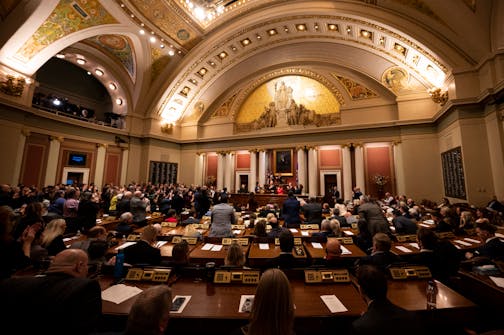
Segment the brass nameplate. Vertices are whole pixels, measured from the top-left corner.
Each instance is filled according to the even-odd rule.
[[[234,230],[243,230],[245,229],[245,225],[233,225],[230,227]]]
[[[348,283],[351,281],[349,273],[347,269],[330,269],[326,270],[305,270],[305,282],[308,283]]]
[[[187,236],[182,236],[182,238],[181,239],[186,241],[189,245],[193,245],[197,243],[198,239],[197,237]]]
[[[294,245],[302,245],[302,239],[300,238],[294,238]]]

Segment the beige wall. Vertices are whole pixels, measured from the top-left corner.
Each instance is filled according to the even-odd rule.
[[[3,121],[0,124],[0,143],[2,161],[0,165],[0,183],[7,183],[16,185],[19,181],[19,176],[21,165],[20,165],[24,148],[24,137],[21,132],[22,129],[20,125]]]

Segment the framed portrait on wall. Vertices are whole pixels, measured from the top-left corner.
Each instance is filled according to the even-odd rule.
[[[274,174],[282,176],[293,176],[293,149],[281,149],[274,151]]]

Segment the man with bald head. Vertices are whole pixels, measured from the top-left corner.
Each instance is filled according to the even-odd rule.
[[[0,294],[4,312],[2,317],[4,321],[3,326],[7,329],[16,329],[16,332],[25,334],[32,333],[42,333],[61,334],[65,333],[80,334],[87,334],[93,331],[96,324],[101,315],[101,289],[98,282],[87,278],[88,266],[88,255],[81,249],[66,249],[55,256],[45,275],[33,277],[29,276],[19,277],[13,277],[0,283]]]
[[[130,201],[130,211],[133,216],[133,224],[138,225],[136,226],[142,227],[147,224],[146,215],[146,210],[148,202],[144,197],[141,191],[135,191]]]
[[[314,265],[319,266],[324,266],[332,268],[338,268],[345,267],[349,266],[349,262],[346,259],[342,258],[342,249],[340,241],[336,238],[327,238],[326,247],[326,255],[324,259],[319,262],[315,262]]]

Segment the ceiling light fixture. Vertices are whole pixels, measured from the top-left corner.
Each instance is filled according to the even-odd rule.
[[[123,104],[123,100],[121,98],[117,98],[115,101],[118,106],[119,104],[119,106]]]
[[[117,85],[114,83],[109,83],[109,85],[108,85],[111,90],[115,90],[117,89]]]
[[[103,76],[104,75],[104,71],[100,69],[96,69],[95,72],[95,74],[99,76]]]
[[[75,61],[79,64],[82,65],[86,64],[86,60],[81,58],[79,58]]]

